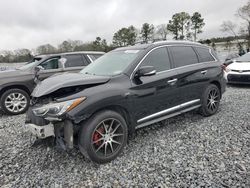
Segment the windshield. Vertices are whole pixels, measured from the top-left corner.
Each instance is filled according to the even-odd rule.
[[[43,58],[34,58],[26,64],[18,68],[18,69],[22,70],[26,70],[30,68],[31,66],[32,68],[34,64],[37,64],[35,63],[39,61]]]
[[[124,50],[122,51],[114,51],[106,54],[102,56],[86,67],[80,73],[97,75],[101,75],[105,76],[106,75],[111,76],[121,74],[138,56],[139,52],[139,50]]]
[[[246,54],[236,59],[237,62],[250,62],[250,53],[246,53]]]

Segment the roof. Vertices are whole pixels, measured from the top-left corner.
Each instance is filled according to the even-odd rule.
[[[124,50],[141,50],[145,49],[149,47],[155,47],[163,45],[179,44],[190,45],[206,46],[202,44],[201,43],[189,41],[181,40],[169,40],[167,41],[158,41],[153,43],[143,44],[136,44],[132,46],[123,47],[115,49],[115,51]]]

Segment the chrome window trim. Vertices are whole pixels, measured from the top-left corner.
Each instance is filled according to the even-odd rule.
[[[176,110],[178,110],[189,106],[190,105],[194,104],[201,101],[199,100],[201,99],[197,99],[187,102],[181,104],[167,109],[155,113],[145,117],[138,120],[137,119],[137,123],[138,123],[149,120],[150,119],[163,115],[167,113],[170,113]]]
[[[93,62],[93,61],[89,56],[89,54],[86,54],[86,55],[91,62],[92,64]]]
[[[214,61],[200,62],[193,64],[179,67],[157,72],[156,74],[159,74],[174,70],[185,67],[187,67],[199,64],[204,64],[208,63],[217,62],[218,60],[218,59],[214,57],[211,51],[212,51],[211,48],[207,47],[200,46],[196,46],[191,44],[190,45],[186,44],[185,45],[177,44],[170,44],[166,45],[158,46],[152,49],[146,54],[144,56],[137,65],[133,71],[130,76],[131,81],[132,80],[138,68],[144,60],[153,50],[164,47],[178,46],[185,47],[196,47],[209,49],[210,56],[211,55],[214,59]]]

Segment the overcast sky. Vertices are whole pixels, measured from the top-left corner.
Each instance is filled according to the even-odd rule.
[[[49,43],[56,46],[61,42],[68,39],[77,40],[81,40],[85,42],[94,40],[97,35],[111,42],[113,33],[122,27],[126,27],[130,25],[140,28],[143,23],[147,22],[156,25],[164,23],[168,23],[174,13],[185,11],[191,14],[196,11],[200,12],[204,18],[206,24],[199,38],[206,38],[220,36],[224,35],[220,31],[220,25],[225,20],[232,20],[240,23],[240,19],[235,17],[235,13],[238,7],[246,4],[247,0],[0,0],[0,50],[11,50],[21,48],[27,48],[31,49],[43,44]]]

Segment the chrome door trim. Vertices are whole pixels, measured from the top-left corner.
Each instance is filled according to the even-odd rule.
[[[202,105],[200,104],[198,105],[197,105],[187,108],[183,110],[181,110],[177,112],[172,113],[158,118],[156,119],[151,120],[141,124],[137,126],[136,125],[136,129],[137,129],[153,124],[169,118],[176,116],[189,111],[199,108]]]
[[[137,123],[142,123],[140,122],[146,121],[150,119],[155,118],[162,115],[173,112],[180,109],[187,107],[190,105],[194,104],[201,101],[199,100],[201,99],[197,99],[195,100],[194,100],[184,103],[181,104],[170,108],[164,110],[150,115],[145,117],[138,120],[137,119]]]

